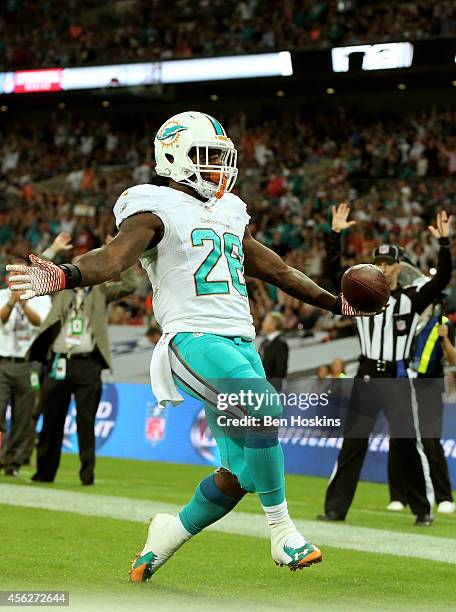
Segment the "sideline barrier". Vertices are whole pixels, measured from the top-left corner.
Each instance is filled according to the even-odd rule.
[[[177,407],[161,408],[157,405],[148,384],[108,383],[103,385],[103,393],[96,419],[96,433],[97,455],[145,460],[205,465],[218,465],[219,458],[215,441],[210,434],[200,402],[184,394],[185,402]],[[282,438],[287,473],[328,477],[332,471],[342,440],[338,438],[301,437],[297,438]],[[386,464],[388,448],[388,438],[371,438],[361,479],[376,482],[387,482]],[[78,451],[76,433],[75,407],[72,401],[65,425],[64,452],[74,453]],[[445,451],[448,457],[453,487],[456,488],[456,437],[445,436],[445,431],[443,438]],[[449,405],[448,414],[456,416],[456,405]],[[386,431],[386,424],[379,423],[379,431]],[[454,431],[454,425],[449,430]]]

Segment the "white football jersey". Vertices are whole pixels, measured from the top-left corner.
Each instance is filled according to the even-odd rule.
[[[207,332],[225,336],[239,336],[253,340],[255,335],[243,272],[243,256],[242,243],[246,226],[250,219],[244,202],[234,194],[227,193],[210,209],[206,209],[201,201],[183,192],[170,188],[145,184],[129,188],[118,199],[114,208],[117,227],[127,218],[140,212],[151,211],[162,220],[165,229],[163,238],[157,247],[142,253],[140,260],[149,277],[153,290],[154,315],[164,332]]]

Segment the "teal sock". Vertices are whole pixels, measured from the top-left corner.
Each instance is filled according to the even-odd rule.
[[[259,497],[262,505],[265,507],[278,505],[284,502],[285,496],[284,459],[282,448],[279,442],[277,436],[270,437],[266,437],[248,434],[245,439],[244,451],[244,455],[250,476],[255,486],[255,490]]]
[[[230,512],[236,505],[238,501],[224,494],[216,485],[214,479],[215,475],[211,474],[200,483],[196,489],[194,496],[184,508],[179,512],[179,517],[183,525],[188,532],[194,535],[221,518]]]

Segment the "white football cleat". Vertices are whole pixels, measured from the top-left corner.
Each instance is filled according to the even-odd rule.
[[[132,562],[132,568],[129,572],[130,577],[130,581],[136,583],[148,581],[152,576],[176,551],[185,541],[176,529],[176,517],[172,515],[159,513],[151,521],[148,530],[148,534],[146,542],[142,551],[136,555]]]
[[[311,565],[322,561],[322,553],[317,547],[307,542],[303,536],[297,530],[290,518],[287,520],[270,526],[271,528],[271,551],[272,557],[276,565],[287,566],[292,571],[300,570]]]
[[[396,512],[401,511],[405,509],[405,507],[403,503],[399,501],[392,501],[388,504],[387,509],[389,511],[394,511]]]
[[[456,510],[456,505],[454,502],[448,501],[443,501],[438,504],[437,510],[439,513],[446,514],[450,514],[455,512]]]

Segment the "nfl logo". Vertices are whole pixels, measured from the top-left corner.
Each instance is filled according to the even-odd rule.
[[[166,408],[161,406],[158,404],[154,405],[148,402],[147,409],[147,415],[145,423],[145,435],[148,442],[154,445],[162,441],[165,435],[166,423]]]
[[[405,331],[406,327],[406,323],[405,320],[398,320],[396,324],[397,330],[400,331]]]

